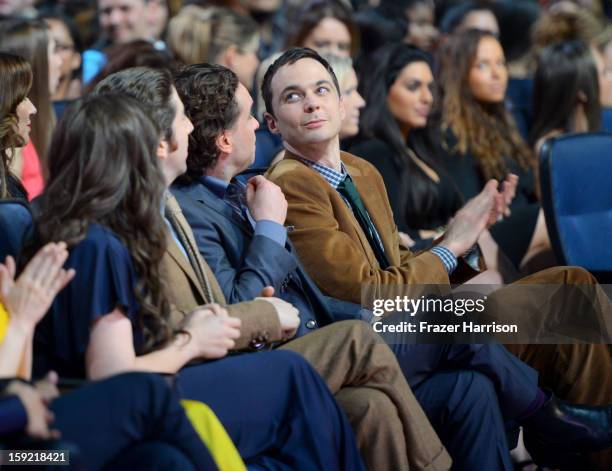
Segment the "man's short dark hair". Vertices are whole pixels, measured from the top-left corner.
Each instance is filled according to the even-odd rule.
[[[216,139],[219,134],[233,126],[240,112],[238,104],[235,97],[239,82],[234,72],[222,66],[204,63],[186,66],[174,74],[177,91],[185,107],[185,112],[195,127],[189,138],[189,146],[187,162],[187,174],[180,178],[179,183],[190,183],[193,179],[204,175],[205,170],[215,166],[219,156],[219,150],[216,144]]]
[[[285,52],[275,61],[272,64],[265,73],[262,85],[262,94],[267,112],[274,116],[272,102],[273,96],[271,84],[273,78],[280,68],[286,65],[291,65],[302,59],[313,59],[323,65],[330,75],[339,96],[341,93],[338,81],[333,69],[327,61],[315,51],[309,48],[291,48]]]
[[[93,91],[94,94],[115,93],[128,95],[138,100],[147,110],[149,115],[160,130],[163,139],[172,142],[173,135],[172,126],[176,114],[176,110],[171,98],[173,83],[172,76],[167,69],[156,69],[145,67],[135,67],[111,74],[97,84]]]

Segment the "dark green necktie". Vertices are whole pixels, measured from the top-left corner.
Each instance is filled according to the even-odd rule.
[[[348,174],[343,181],[338,185],[337,190],[340,194],[344,196],[351,206],[353,213],[366,236],[373,250],[381,268],[385,269],[390,266],[380,239],[376,236],[376,230],[373,225],[361,198],[354,184]]]

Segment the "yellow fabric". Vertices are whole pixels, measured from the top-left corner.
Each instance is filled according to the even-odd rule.
[[[9,321],[9,317],[8,313],[4,307],[2,303],[0,303],[0,344],[2,343],[6,334],[6,332],[8,328]]]
[[[181,403],[189,420],[200,437],[207,447],[220,471],[246,471],[246,467],[239,454],[235,446],[222,425],[212,410],[205,404],[197,401],[189,400],[181,400]]]

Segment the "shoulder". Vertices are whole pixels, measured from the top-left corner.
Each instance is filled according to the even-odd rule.
[[[97,223],[89,224],[86,236],[83,240],[71,248],[68,263],[71,266],[80,266],[99,269],[101,265],[111,265],[115,266],[120,263],[127,263],[131,267],[132,264],[129,252],[122,240],[110,229]]]
[[[385,155],[393,152],[392,148],[385,141],[378,139],[363,139],[354,143],[349,149],[351,153],[359,156],[370,161],[370,160],[378,158],[381,154]]]
[[[383,178],[377,167],[365,159],[356,156],[346,152],[341,152],[341,158],[347,169],[349,174],[353,177],[358,176],[366,178],[370,178],[376,180],[384,187]]]
[[[181,184],[177,183],[173,184],[170,188],[171,193],[174,195],[179,202],[193,200],[197,199],[203,195],[207,194],[209,190],[207,189],[205,185],[198,181],[192,181],[191,183]]]

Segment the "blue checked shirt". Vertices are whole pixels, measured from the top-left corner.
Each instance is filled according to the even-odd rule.
[[[345,178],[351,178],[342,162],[341,163],[341,173],[335,170],[312,161],[298,156],[299,160],[310,167],[318,173],[336,190],[338,186]],[[446,269],[450,275],[456,268],[458,264],[457,260],[453,253],[445,247],[436,246],[431,249],[432,253],[439,257]],[[382,247],[382,242],[379,234],[371,220],[369,214],[367,215],[374,229],[375,235]],[[351,207],[348,201],[341,194],[341,196],[351,211],[352,211]]]

